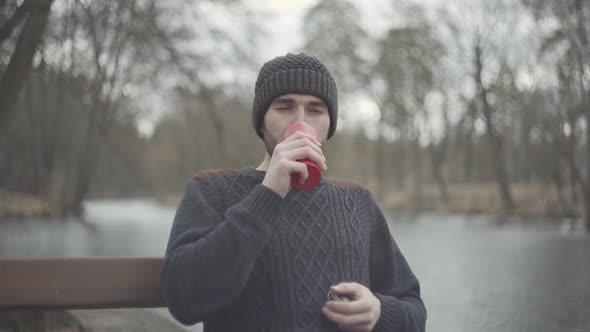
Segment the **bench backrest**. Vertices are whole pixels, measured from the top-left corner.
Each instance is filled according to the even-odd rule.
[[[113,308],[155,307],[165,307],[161,295],[159,281],[163,258],[52,258],[50,259],[0,259],[0,310],[5,309],[15,310],[20,309],[90,309]]]

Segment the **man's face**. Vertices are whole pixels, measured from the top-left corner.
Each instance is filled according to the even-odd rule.
[[[271,156],[276,145],[284,140],[284,132],[290,125],[299,122],[305,122],[314,127],[318,135],[318,139],[323,146],[326,141],[330,124],[330,118],[327,106],[323,100],[314,96],[298,94],[288,94],[276,98],[270,105],[265,115],[262,129],[266,150]]]

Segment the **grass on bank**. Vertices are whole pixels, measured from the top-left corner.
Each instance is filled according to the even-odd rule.
[[[441,199],[438,186],[432,184],[424,185],[419,193],[411,190],[399,191],[388,191],[380,201],[381,208],[388,211],[411,212],[417,212],[426,211],[440,213],[475,214],[510,215],[528,217],[552,217],[556,218],[569,217],[579,217],[584,214],[580,204],[574,204],[570,190],[564,190],[560,199],[554,186],[542,184],[513,184],[511,187],[515,208],[510,211],[503,210],[496,183],[472,183],[470,184],[453,184],[449,186],[450,201],[446,202]],[[53,216],[53,210],[47,202],[30,195],[0,190],[0,219],[26,219]],[[181,198],[181,193],[158,195],[159,203],[171,207],[177,207]]]
[[[444,202],[441,198],[439,187],[433,184],[425,185],[419,194],[410,190],[402,191],[388,191],[380,201],[380,206],[383,210],[405,212],[419,212],[426,211],[447,214],[477,214],[510,215],[526,217],[550,217],[557,218],[582,216],[583,212],[580,206],[573,203],[571,193],[563,192],[561,201],[554,186],[543,184],[513,184],[511,189],[515,207],[512,211],[507,211],[502,208],[502,204],[496,183],[474,183],[470,184],[455,184],[448,186],[450,201]],[[177,207],[181,198],[180,193],[159,196],[159,201],[164,205],[171,207]]]

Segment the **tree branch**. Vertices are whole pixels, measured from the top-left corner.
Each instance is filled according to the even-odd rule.
[[[29,8],[27,7],[30,2],[26,1],[19,6],[15,12],[6,22],[0,29],[0,45],[9,37],[12,32],[19,24],[23,20],[27,13]]]

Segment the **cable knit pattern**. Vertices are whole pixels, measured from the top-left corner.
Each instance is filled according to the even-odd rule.
[[[190,180],[173,222],[161,277],[163,296],[172,315],[183,324],[188,325],[203,321],[206,332],[229,331],[338,331],[335,324],[326,319],[321,312],[329,287],[343,281],[353,281],[369,287],[382,302],[382,315],[374,331],[424,331],[426,312],[420,296],[419,284],[392,237],[382,214],[369,193],[362,188],[336,185],[323,179],[318,187],[308,191],[292,190],[284,199],[261,184],[265,174],[250,167],[239,171],[219,171],[202,173]]]

